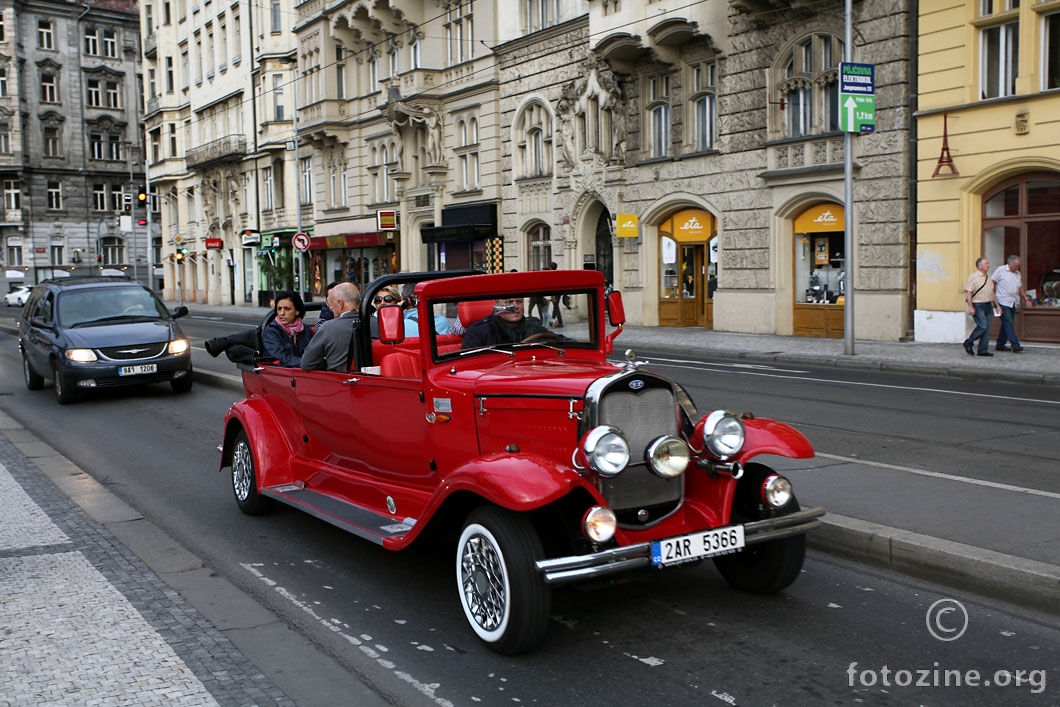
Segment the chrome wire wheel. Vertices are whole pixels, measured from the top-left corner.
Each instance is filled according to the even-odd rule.
[[[539,645],[547,630],[551,595],[535,565],[544,556],[541,542],[527,514],[522,514],[491,506],[484,506],[472,512],[466,521],[457,546],[456,571],[460,602],[471,629],[493,650],[509,656]]]
[[[462,539],[461,562],[461,587],[468,616],[477,627],[476,632],[484,638],[503,631],[508,619],[508,601],[509,589],[508,578],[495,539],[489,531],[478,525],[470,525]]]
[[[275,499],[259,494],[259,486],[260,480],[255,463],[252,449],[245,431],[239,430],[233,442],[231,461],[231,478],[233,493],[238,506],[247,515],[260,515],[270,512],[275,506]]]
[[[238,502],[246,502],[254,482],[253,478],[254,474],[253,463],[249,447],[245,439],[238,441],[233,451],[232,474],[233,491]]]

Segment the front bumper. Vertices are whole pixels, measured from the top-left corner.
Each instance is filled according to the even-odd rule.
[[[543,574],[546,584],[566,584],[625,572],[652,565],[650,543],[639,543],[590,554],[548,559],[536,562],[536,569]],[[819,518],[826,512],[822,506],[790,514],[743,524],[746,546],[810,532],[821,524]]]
[[[61,373],[68,385],[82,389],[122,387],[166,382],[192,374],[191,355],[182,354],[174,356],[170,355],[153,359],[117,362],[103,361],[83,364],[64,361],[61,367]],[[152,373],[126,376],[119,375],[118,371],[121,366],[146,364],[156,364],[156,371]]]

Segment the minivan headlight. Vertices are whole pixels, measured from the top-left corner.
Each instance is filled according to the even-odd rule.
[[[68,360],[79,363],[89,363],[98,361],[95,352],[91,349],[69,349],[65,351],[65,356]]]
[[[171,355],[177,355],[182,354],[189,350],[189,343],[187,339],[180,338],[182,339],[176,339],[170,342],[168,346],[168,353]]]

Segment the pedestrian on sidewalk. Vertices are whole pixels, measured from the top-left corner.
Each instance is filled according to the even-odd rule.
[[[1020,273],[1021,259],[1019,255],[1009,255],[1006,264],[1001,266],[996,270],[991,278],[995,285],[995,294],[996,300],[1001,310],[1001,325],[994,351],[1011,351],[1019,354],[1023,349],[1014,331],[1014,316],[1019,303],[1024,302],[1030,308],[1033,304],[1024,287]],[[1011,349],[1005,345],[1011,343]]]
[[[965,296],[969,312],[975,323],[975,327],[971,334],[963,343],[964,348],[968,355],[975,355],[974,346],[978,339],[978,356],[993,356],[988,349],[993,316],[1001,314],[994,294],[994,283],[988,276],[990,261],[983,256],[976,260],[976,270],[966,279]]]
[[[554,327],[561,328],[564,326],[562,316],[562,312],[560,307],[561,301],[561,295],[558,294],[551,296],[552,310],[551,314]],[[555,262],[551,262],[549,268],[554,271],[558,269],[558,264]]]

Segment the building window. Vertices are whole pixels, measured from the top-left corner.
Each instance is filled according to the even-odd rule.
[[[86,98],[86,104],[90,107],[102,107],[101,81],[97,79],[89,79],[86,83],[86,89],[87,93]]]
[[[389,77],[397,77],[399,72],[399,67],[398,52],[396,48],[389,50],[387,57],[388,59],[388,67]]]
[[[445,26],[445,35],[447,50],[447,57],[449,64],[460,63],[474,58],[474,32],[471,0],[464,2],[458,2],[447,10]]]
[[[348,172],[347,167],[344,163],[340,172],[340,201],[338,205],[344,207],[348,206],[348,196],[347,196],[349,187]]]
[[[5,14],[1,9],[0,11],[0,42],[6,41],[6,35]]]
[[[559,0],[523,0],[524,8],[524,19],[526,30],[532,32],[552,26],[559,22]]]
[[[170,56],[165,56],[165,72],[166,90],[167,94],[172,94],[174,91],[175,83],[173,58]]]
[[[371,56],[367,61],[368,79],[368,90],[370,94],[378,90],[377,86],[379,78],[378,77],[378,70],[377,59],[375,56]]]
[[[17,210],[21,208],[21,201],[20,180],[3,180],[3,190],[4,208],[7,210]]]
[[[300,167],[302,187],[301,200],[301,205],[307,205],[312,203],[313,186],[312,171],[312,158],[309,157],[300,159]]]
[[[981,44],[980,71],[981,99],[987,99],[1014,95],[1016,78],[1019,72],[1018,61],[1019,29],[1017,20],[980,29]]]
[[[421,44],[418,37],[414,37],[409,44],[410,69],[419,69],[422,65],[422,61]]]
[[[0,68],[0,97],[4,97],[8,96],[8,87],[7,72],[6,68]]]
[[[65,248],[61,245],[56,245],[54,244],[50,246],[50,264],[53,266],[60,266],[64,265],[63,254]]]
[[[57,79],[56,74],[46,73],[41,75],[41,83],[40,90],[41,102],[46,103],[58,103],[58,94]]]
[[[10,126],[8,123],[0,123],[0,154],[11,154],[11,149]]]
[[[282,31],[282,4],[277,0],[272,0],[271,5],[271,31],[274,33],[278,33]]]
[[[107,81],[105,85],[106,97],[106,107],[114,109],[121,109],[120,94],[120,85],[116,82]]]
[[[103,55],[108,58],[117,58],[117,40],[116,31],[111,29],[103,29]]]
[[[1060,12],[1055,12],[1043,17],[1043,47],[1042,51],[1044,67],[1043,90],[1050,90],[1060,88]]]
[[[528,258],[529,268],[531,271],[548,270],[552,261],[551,248],[551,235],[549,225],[539,224],[530,229],[528,233]]]
[[[172,158],[178,158],[178,149],[176,125],[175,123],[169,123],[169,156]]]
[[[526,106],[520,113],[515,122],[516,153],[519,164],[517,174],[523,178],[544,176],[552,173],[552,118],[545,106],[535,100]]]
[[[17,267],[23,265],[23,261],[22,246],[8,246],[6,250],[7,254],[7,265],[10,267]]]
[[[284,103],[283,99],[284,79],[283,74],[275,74],[272,77],[273,93],[274,121],[281,121],[285,120]]]
[[[839,130],[838,81],[838,65],[844,50],[843,41],[827,34],[815,34],[800,39],[780,56],[773,73],[778,99],[770,105],[772,122],[776,131],[787,137],[801,137]]]
[[[50,210],[62,210],[62,190],[60,182],[52,181],[48,181],[46,189],[46,196],[47,208]]]
[[[110,160],[119,161],[123,159],[123,153],[121,139],[121,135],[113,133],[108,135],[109,158]]]
[[[43,147],[44,155],[48,157],[60,157],[60,141],[59,128],[54,126],[45,126],[43,130]]]
[[[96,211],[107,211],[107,199],[106,184],[93,184],[92,201],[92,208]]]
[[[123,202],[124,186],[119,183],[110,185],[110,210],[116,212],[121,211],[123,207]]]
[[[716,62],[704,62],[691,66],[691,93],[690,97],[692,112],[692,151],[699,152],[713,149],[715,143],[716,109]]]
[[[37,27],[37,48],[50,50],[54,48],[54,40],[53,36],[54,32],[53,23],[47,20],[38,20]]]
[[[262,173],[264,190],[264,210],[269,211],[274,210],[274,184],[273,167],[263,167]]]
[[[457,127],[459,146],[455,151],[458,157],[460,186],[461,190],[475,190],[479,188],[480,179],[478,145],[478,123],[474,117],[466,121],[459,121]]]
[[[99,51],[97,28],[91,27],[86,27],[84,30],[84,52],[86,55],[93,56],[98,55]]]
[[[103,265],[120,265],[125,263],[124,245],[124,241],[120,238],[112,236],[102,237],[100,244],[101,255],[103,256]]]
[[[671,124],[670,117],[670,76],[664,73],[647,77],[646,106],[648,120],[649,154],[651,158],[662,158],[669,155],[670,147]]]

